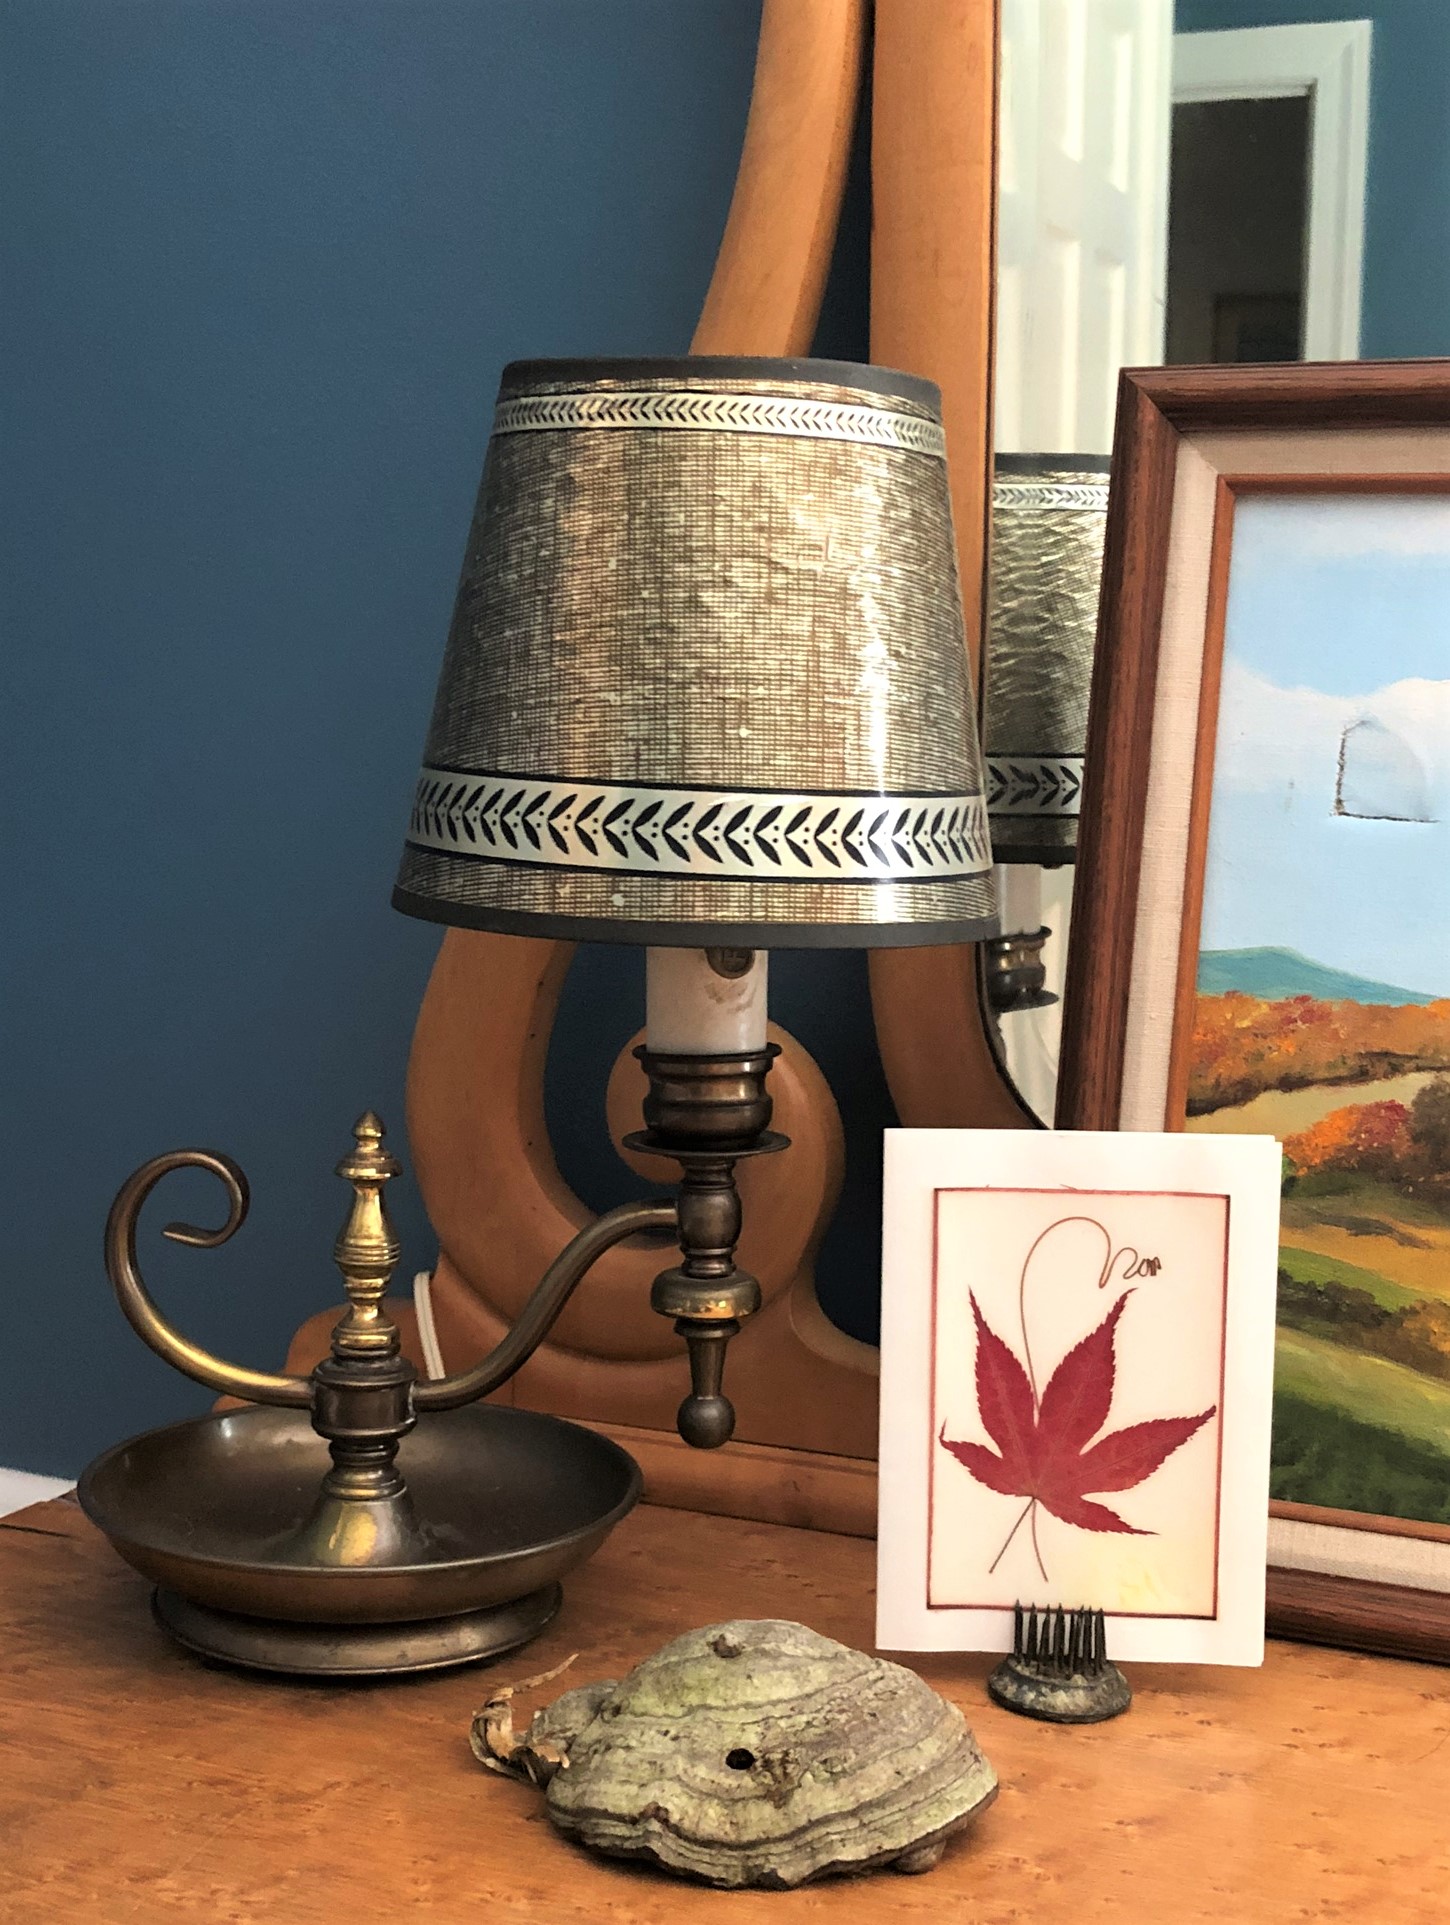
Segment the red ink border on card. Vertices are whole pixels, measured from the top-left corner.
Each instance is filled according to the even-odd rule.
[[[937,1359],[940,1250],[940,1200],[947,1195],[1023,1195],[1078,1200],[1096,1197],[1133,1197],[1217,1199],[1224,1205],[1222,1263],[1218,1416],[1215,1465],[1214,1534],[1212,1565],[1212,1609],[1206,1613],[1109,1611],[1109,1617],[1150,1621],[1217,1622],[1219,1613],[1223,1494],[1222,1489],[1228,1319],[1228,1282],[1232,1229],[1232,1195],[1214,1190],[1114,1190],[1068,1186],[1022,1186],[983,1184],[934,1186],[932,1192],[932,1243],[928,1360],[929,1376],[927,1407],[927,1522],[924,1577],[925,1608],[930,1612],[1011,1610],[1011,1605],[995,1603],[933,1603],[931,1596],[931,1563],[934,1535],[937,1450]]]

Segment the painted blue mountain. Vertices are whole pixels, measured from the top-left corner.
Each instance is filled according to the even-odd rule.
[[[1262,947],[1202,952],[1199,962],[1198,987],[1200,993],[1212,995],[1238,991],[1270,1002],[1304,994],[1325,1001],[1350,1001],[1363,1004],[1426,1005],[1436,1000],[1435,996],[1368,979],[1315,962],[1288,948]]]

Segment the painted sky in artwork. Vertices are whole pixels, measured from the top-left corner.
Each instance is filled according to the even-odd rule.
[[[1236,510],[1202,948],[1288,947],[1322,963],[1433,995],[1450,995],[1450,497],[1245,497]],[[1347,798],[1363,816],[1335,812],[1346,731]]]

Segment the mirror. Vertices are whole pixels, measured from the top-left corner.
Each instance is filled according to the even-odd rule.
[[[1408,343],[1395,315],[1398,301],[1429,315],[1430,301],[1405,285],[1420,265],[1407,241],[1417,234],[1423,258],[1438,258],[1443,215],[1433,185],[1450,157],[1450,120],[1422,84],[1425,71],[1450,72],[1450,8],[1423,10],[1381,0],[1374,17],[1325,21],[1311,0],[1059,0],[1002,0],[1002,41],[995,437],[998,456],[1108,454],[1119,369],[1130,365],[1358,358],[1364,313],[1366,352],[1377,355],[1450,351],[1450,322],[1433,339]],[[1070,859],[1052,868],[1018,862],[998,868],[1005,942],[1044,927],[1042,996],[991,1016],[1011,1080],[1041,1120],[1051,1123],[1073,872]],[[1082,746],[1053,740],[1038,752],[1061,760]],[[984,672],[992,710],[992,628]]]

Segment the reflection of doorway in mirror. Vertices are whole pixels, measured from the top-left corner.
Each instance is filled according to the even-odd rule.
[[[1351,19],[1175,34],[1168,277],[1167,362],[1179,364],[1355,359],[1359,353],[1363,232],[1367,160],[1371,22]],[[1227,0],[1218,15],[1227,20],[1238,10]]]
[[[1174,364],[1283,362],[1301,359],[1308,173],[1309,99],[1301,97],[1176,103],[1173,112],[1166,360]]]

